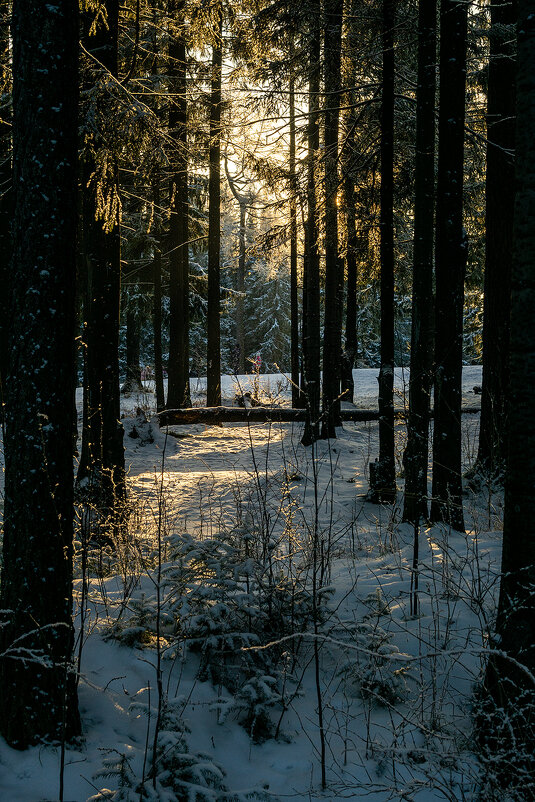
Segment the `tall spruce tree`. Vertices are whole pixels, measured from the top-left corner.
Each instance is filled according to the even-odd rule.
[[[403,517],[405,521],[417,521],[420,516],[428,518],[427,496],[428,441],[432,360],[432,346],[434,198],[435,121],[436,61],[436,0],[420,0],[418,30],[418,71],[416,105],[416,143],[412,301],[412,319],[408,430],[407,448],[404,456],[405,486]]]
[[[10,276],[11,246],[12,190],[12,158],[11,82],[9,20],[9,3],[5,0],[0,3],[0,280],[4,289],[0,303],[0,415],[3,404],[3,387],[8,367],[8,354],[7,339],[9,328],[10,306],[9,296]]]
[[[517,17],[517,0],[491,4],[490,54],[488,74],[487,118],[487,155],[485,189],[486,201],[483,342],[483,375],[481,401],[481,414],[477,469],[490,478],[503,478],[505,463],[505,440],[507,424],[508,390],[509,303],[511,275],[514,204],[514,140],[516,51],[514,29]]]
[[[485,734],[508,791],[513,785],[521,793],[513,799],[531,799],[533,795],[535,720],[535,689],[533,678],[535,671],[535,495],[533,491],[535,484],[535,318],[535,228],[533,200],[535,191],[535,0],[518,0],[518,48],[516,142],[516,193],[513,238],[514,244],[511,290],[510,381],[507,445],[507,465],[501,582],[495,641],[497,653],[491,656],[485,679],[486,687],[498,710],[492,720],[493,730]]]
[[[307,217],[305,229],[305,243],[303,289],[303,324],[302,328],[303,344],[304,381],[307,416],[302,439],[303,445],[310,445],[319,438],[320,396],[320,262],[318,238],[317,200],[316,191],[317,163],[320,144],[320,118],[319,109],[321,41],[320,16],[321,6],[317,0],[310,2],[309,32],[308,90],[307,155]]]
[[[170,0],[169,7],[170,22],[169,51],[169,70],[171,97],[169,116],[169,132],[175,144],[172,155],[174,169],[170,184],[170,195],[171,201],[169,235],[169,281],[170,317],[167,408],[191,407],[189,379],[189,247],[188,224],[189,212],[188,189],[188,151],[186,45],[184,0]]]
[[[322,437],[336,437],[336,426],[341,424],[340,407],[343,295],[343,263],[339,255],[337,198],[339,189],[338,162],[339,114],[341,90],[341,63],[343,0],[329,0],[325,3],[324,58],[325,106],[324,111],[325,178],[324,183],[325,288],[325,302],[323,360],[323,410]]]
[[[217,2],[213,11],[213,32],[209,135],[210,139],[209,150],[209,220],[208,243],[208,296],[207,319],[207,406],[217,406],[221,404],[221,352],[220,313],[220,266],[221,232],[221,129],[222,94],[223,29],[223,12],[221,3]]]
[[[393,501],[396,492],[394,448],[394,238],[393,204],[394,200],[394,124],[395,96],[394,92],[395,74],[394,42],[395,10],[395,0],[383,0],[382,57],[381,142],[380,234],[381,286],[381,346],[378,401],[379,409],[379,459],[371,483],[372,497],[384,501]]]
[[[468,4],[457,0],[441,0],[440,21],[440,78],[435,260],[436,284],[433,468],[431,520],[447,522],[454,530],[465,531],[462,501],[461,452],[461,402],[464,284],[467,255],[467,241],[463,226],[463,185],[467,26]]]
[[[6,394],[6,476],[1,593],[0,728],[8,743],[20,749],[41,741],[58,741],[80,732],[73,667],[72,580],[73,533],[72,402],[76,257],[78,50],[78,4],[73,0],[54,6],[38,0],[14,0],[12,27],[13,55],[13,184],[14,188],[12,314],[9,332],[10,363]]]
[[[83,248],[86,284],[84,291],[84,414],[81,454],[77,477],[78,486],[86,493],[98,514],[102,526],[116,528],[122,517],[125,494],[125,470],[122,426],[120,422],[119,369],[118,358],[121,268],[120,264],[120,210],[118,200],[118,166],[114,152],[115,142],[111,142],[105,105],[92,114],[86,132],[87,139],[83,159]],[[118,76],[118,39],[119,9],[118,0],[105,0],[106,14],[93,19],[93,14],[87,10],[83,16],[83,38],[85,47],[92,61],[91,73],[104,92],[109,92],[108,81],[113,85]],[[106,168],[100,171],[97,156],[99,150],[105,154],[102,160]]]

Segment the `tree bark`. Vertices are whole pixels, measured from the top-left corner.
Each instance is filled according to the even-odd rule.
[[[455,0],[442,0],[440,19],[440,81],[438,161],[435,256],[436,266],[435,373],[434,389],[435,405],[435,419],[433,443],[433,471],[431,521],[445,521],[455,530],[464,531],[461,466],[461,418],[462,342],[464,282],[468,244],[463,229],[463,159],[465,108],[467,19],[468,6]]]
[[[98,218],[97,186],[91,178],[96,171],[94,159],[86,147],[83,174],[83,245],[87,268],[87,283],[84,301],[84,415],[81,456],[77,476],[77,485],[88,497],[105,529],[117,529],[122,519],[124,502],[126,497],[123,430],[120,420],[120,397],[118,357],[120,302],[120,221],[118,208],[113,214],[112,219],[103,220]],[[86,48],[112,76],[117,76],[118,0],[106,0],[106,24],[101,23],[89,34],[92,18],[85,17],[83,35]],[[113,154],[110,159],[111,167],[104,186],[99,187],[103,195],[118,193],[118,166]],[[96,148],[104,146],[98,129],[94,133],[93,143]],[[105,122],[97,119],[97,127]]]
[[[336,426],[341,424],[340,411],[343,293],[343,265],[339,256],[337,199],[339,186],[338,167],[339,114],[341,91],[341,60],[343,0],[327,0],[325,7],[324,56],[325,86],[324,136],[325,154],[325,211],[324,218],[325,240],[325,305],[323,359],[323,411],[322,438],[336,437]]]
[[[164,408],[165,402],[163,375],[162,336],[162,261],[161,257],[159,211],[160,205],[160,176],[155,172],[153,179],[153,197],[156,210],[155,241],[153,256],[153,284],[154,288],[152,318],[153,324],[154,348],[154,372],[156,403],[156,408],[158,412]]]
[[[1,594],[0,729],[9,744],[21,749],[41,741],[59,741],[80,733],[72,657],[74,635],[72,616],[73,497],[72,438],[72,404],[77,205],[78,8],[74,2],[51,6],[37,0],[15,0],[13,7],[13,173],[14,201],[12,283],[13,314],[9,334],[10,365],[6,394],[6,479]]]
[[[535,449],[535,329],[535,235],[533,201],[535,190],[535,43],[535,3],[531,0],[518,0],[518,51],[516,139],[516,194],[513,236],[514,242],[511,291],[510,377],[502,570],[495,645],[503,654],[491,656],[486,675],[486,687],[497,708],[493,723],[500,728],[488,734],[494,749],[499,748],[503,756],[502,767],[504,781],[524,789],[532,788],[535,765],[533,746],[535,735],[535,688],[533,682],[535,666],[535,539],[533,530],[535,518]],[[520,666],[532,673],[530,677]]]
[[[294,69],[293,63],[294,58],[293,39],[290,50],[291,70],[289,85],[289,184],[290,198],[289,202],[290,230],[290,304],[291,326],[291,370],[292,392],[292,406],[296,408],[304,408],[305,402],[300,385],[299,331],[298,275],[298,238],[297,215],[297,195],[296,152],[295,86]]]
[[[122,393],[136,393],[143,392],[144,388],[141,381],[140,350],[140,344],[141,332],[138,305],[135,295],[136,288],[134,288],[134,292],[127,302],[126,315],[126,376],[125,383],[121,389]]]
[[[320,3],[315,0],[311,4],[309,30],[310,41],[309,76],[309,102],[307,136],[307,219],[305,231],[305,240],[303,302],[303,337],[304,381],[307,416],[302,441],[304,445],[310,445],[319,438],[320,398],[320,289],[317,209],[316,190],[316,167],[320,143],[319,116],[320,70]]]
[[[160,425],[186,425],[196,423],[219,425],[223,423],[235,423],[256,422],[261,423],[271,420],[283,422],[306,422],[308,413],[306,409],[282,407],[253,407],[248,409],[237,407],[219,407],[198,407],[186,409],[164,410],[158,415]],[[354,409],[342,409],[340,415],[342,422],[347,421],[359,422],[379,420],[380,414],[378,410]],[[462,413],[475,414],[480,413],[480,407],[465,407]],[[397,419],[404,419],[405,413],[403,409],[396,409],[393,416]]]
[[[13,211],[12,178],[12,122],[10,88],[10,70],[9,61],[10,57],[9,28],[9,3],[5,0],[0,3],[0,67],[6,76],[4,91],[0,97],[0,280],[3,290],[0,302],[0,418],[3,418],[4,392],[4,383],[8,370],[9,356],[7,343],[11,310],[10,295],[10,266],[12,254],[11,231],[11,222]]]
[[[394,163],[394,80],[395,76],[394,45],[395,6],[393,0],[383,0],[383,21],[382,40],[383,54],[381,120],[380,259],[381,265],[381,360],[378,397],[380,413],[379,430],[379,459],[375,474],[374,485],[371,489],[380,501],[393,501],[396,493],[394,447],[393,383],[394,379],[394,240],[393,217]]]
[[[184,0],[170,0],[170,15],[173,21],[173,32],[170,37],[169,52],[169,72],[172,96],[169,114],[169,132],[174,144],[173,156],[175,171],[170,183],[170,195],[171,199],[169,241],[169,277],[170,317],[167,407],[190,405],[189,363],[189,232],[187,102],[186,50],[184,8]]]
[[[210,111],[209,191],[208,272],[207,351],[207,406],[218,406],[221,402],[221,366],[220,343],[220,282],[221,192],[220,174],[221,168],[221,120],[223,39],[222,41],[223,19],[221,5],[218,5],[216,12],[216,21],[212,54],[212,69]]]
[[[408,439],[404,457],[405,485],[403,520],[416,522],[421,515],[426,520],[428,515],[427,494],[427,481],[429,450],[429,418],[432,365],[432,330],[434,202],[436,56],[436,0],[420,0],[418,31],[418,71],[416,123],[416,175],[415,180],[411,350],[409,396]]]
[[[510,312],[511,273],[514,206],[514,154],[515,82],[516,76],[514,27],[517,17],[517,1],[491,4],[490,56],[488,77],[487,124],[486,207],[485,232],[486,248],[484,286],[482,409],[477,464],[476,470],[489,477],[503,479],[505,464],[505,441],[507,425],[508,363]]]

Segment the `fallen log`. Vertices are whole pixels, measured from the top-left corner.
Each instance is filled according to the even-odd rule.
[[[275,422],[304,422],[306,418],[306,410],[284,407],[258,407],[248,408],[220,406],[216,407],[200,407],[164,410],[157,414],[160,427],[171,425],[176,426],[200,423],[208,425],[220,425],[224,423],[264,423],[268,421]],[[374,421],[379,419],[379,412],[375,409],[354,409],[341,409],[341,418],[343,422],[359,422]],[[473,407],[467,406],[462,409],[463,413],[476,413],[480,411],[480,407]],[[407,416],[404,409],[395,409],[395,417],[402,420]]]

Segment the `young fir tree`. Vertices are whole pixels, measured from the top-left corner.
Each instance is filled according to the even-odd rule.
[[[12,24],[13,58],[13,184],[14,190],[12,312],[9,331],[10,366],[6,389],[6,478],[1,595],[0,728],[8,743],[20,749],[41,741],[58,741],[80,733],[73,668],[72,581],[73,529],[72,407],[77,201],[78,6],[75,2],[52,5],[36,0],[14,0]]]
[[[440,82],[435,262],[436,278],[434,411],[433,470],[431,517],[432,521],[444,521],[457,531],[464,531],[461,466],[461,401],[464,281],[466,268],[467,246],[466,235],[463,228],[463,185],[467,23],[468,5],[457,0],[442,0],[440,15]]]

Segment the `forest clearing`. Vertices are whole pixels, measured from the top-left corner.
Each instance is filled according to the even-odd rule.
[[[177,784],[182,777],[184,795],[199,781],[196,799],[342,799],[363,796],[371,800],[467,800],[485,786],[485,769],[472,752],[472,697],[485,661],[489,624],[496,612],[504,493],[466,487],[467,532],[461,535],[441,525],[420,528],[416,614],[412,610],[414,530],[401,520],[400,506],[367,503],[367,467],[378,448],[378,423],[345,424],[335,441],[319,441],[312,452],[300,445],[300,424],[156,427],[152,392],[122,398],[131,515],[128,542],[89,552],[88,560],[103,560],[100,577],[89,566],[84,599],[80,532],[76,535],[75,573],[76,654],[80,657],[79,696],[84,735],[80,747],[66,748],[64,800],[139,800],[144,778],[149,799],[177,799],[163,767],[154,792],[148,771],[158,710],[158,651],[166,716],[160,737]],[[30,802],[58,797],[61,749],[36,747],[22,754],[0,745],[1,788],[5,799]],[[356,402],[368,408],[376,404],[377,370],[355,370]],[[466,471],[473,464],[477,450],[478,415],[465,416],[463,447]],[[282,376],[260,377],[260,395],[288,403],[288,381]],[[482,376],[477,365],[463,371],[463,398],[470,403]],[[237,378],[223,377],[223,400],[232,401]],[[398,369],[395,384],[401,403],[408,374]],[[323,717],[325,787],[323,791],[319,709]],[[201,401],[204,385],[192,382],[194,401]],[[397,449],[402,454],[404,425],[398,424]],[[244,376],[239,386],[250,387],[256,377]],[[160,646],[156,639],[156,617],[160,617]],[[134,412],[142,406],[150,423]],[[161,536],[161,566],[158,562],[158,532]]]

